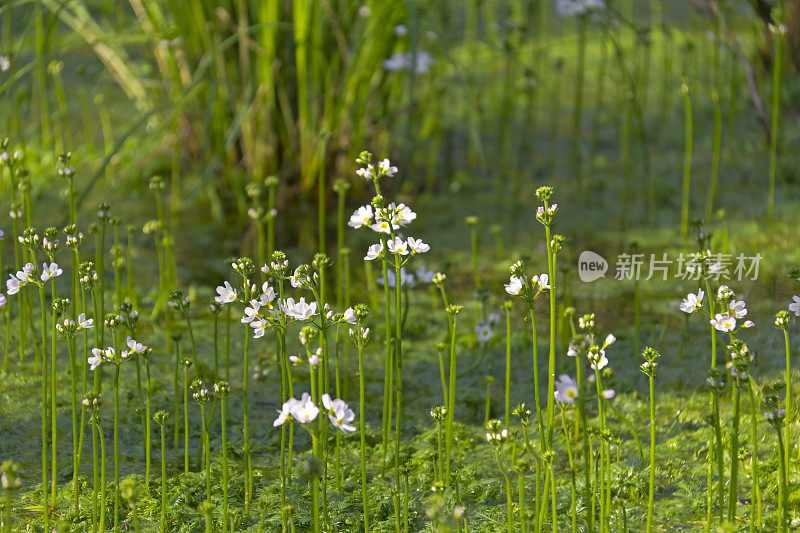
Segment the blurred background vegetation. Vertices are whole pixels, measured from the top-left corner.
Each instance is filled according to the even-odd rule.
[[[629,229],[632,224],[668,226],[677,223],[684,166],[685,122],[680,87],[688,88],[694,120],[690,216],[717,219],[719,207],[773,215],[768,197],[771,128],[776,121],[775,165],[779,216],[795,210],[798,158],[789,148],[797,142],[798,68],[800,64],[800,5],[776,0],[612,0],[602,9],[581,16],[561,17],[556,2],[537,0],[402,1],[280,0],[4,0],[0,5],[0,107],[0,131],[24,148],[38,203],[62,194],[52,187],[57,153],[72,151],[82,205],[91,207],[107,199],[129,220],[153,218],[146,186],[151,175],[164,176],[170,187],[170,211],[177,227],[190,227],[181,241],[192,247],[224,242],[231,253],[251,251],[256,237],[246,213],[274,194],[278,246],[316,247],[317,211],[322,202],[326,232],[335,232],[333,180],[346,176],[355,186],[353,157],[364,148],[390,157],[402,170],[391,194],[442,204],[451,201],[508,230],[519,230],[533,218],[524,214],[531,187],[544,183],[557,184],[561,200],[571,205],[567,224],[579,224],[591,234]],[[780,87],[778,121],[771,117],[774,87]],[[368,200],[358,187],[347,200],[348,207]],[[778,50],[775,27],[786,26],[783,48]],[[264,185],[270,175],[279,179],[275,188]],[[783,64],[774,84],[775,57]]]

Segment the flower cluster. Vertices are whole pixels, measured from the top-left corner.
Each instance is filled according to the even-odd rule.
[[[303,393],[300,399],[291,398],[283,404],[278,416],[273,423],[274,428],[287,422],[294,421],[304,425],[314,421],[320,413],[320,409],[316,405],[308,393]],[[353,432],[356,428],[351,424],[355,417],[354,413],[342,399],[331,399],[330,395],[324,393],[321,398],[323,407],[328,416],[331,423],[337,428],[344,432]]]
[[[719,312],[715,313],[713,317],[708,313],[709,322],[717,331],[729,333],[734,332],[737,327],[737,320],[741,328],[749,328],[755,325],[753,321],[744,319],[748,313],[745,302],[737,299],[733,291],[727,285],[722,285],[717,289],[715,300],[718,305]],[[697,312],[704,313],[703,304],[705,293],[701,288],[695,293],[689,293],[680,304],[681,311],[690,314]]]
[[[512,296],[519,296],[531,305],[541,292],[550,289],[549,278],[548,274],[535,275],[528,277],[525,273],[524,266],[521,261],[516,261],[510,268],[510,275],[509,282],[504,285],[506,293]]]
[[[486,427],[487,431],[485,435],[487,442],[493,446],[501,444],[507,441],[509,436],[508,430],[505,428],[501,428],[501,422],[498,420],[491,420],[487,422]]]
[[[92,371],[104,363],[109,363],[120,364],[133,356],[143,354],[148,350],[148,347],[136,341],[129,336],[126,341],[128,349],[117,353],[114,347],[109,347],[104,349],[96,348],[92,348],[92,355],[88,357],[87,361]]]

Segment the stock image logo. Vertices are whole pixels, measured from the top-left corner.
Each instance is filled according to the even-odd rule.
[[[578,260],[578,274],[581,281],[588,283],[604,277],[608,269],[608,263],[604,257],[592,251],[586,250],[581,253]]]

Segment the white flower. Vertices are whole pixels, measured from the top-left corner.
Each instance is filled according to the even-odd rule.
[[[563,374],[558,379],[555,384],[556,389],[554,392],[554,396],[556,401],[564,403],[573,403],[578,396],[578,388],[577,384],[569,375]]]
[[[324,407],[328,414],[329,419],[332,424],[343,432],[353,432],[357,429],[351,424],[355,417],[354,413],[344,401],[340,399],[331,399],[330,394],[323,394],[321,398]]]
[[[795,295],[791,298],[793,298],[793,302],[789,304],[788,309],[789,311],[794,313],[796,316],[800,316],[800,296],[796,295]]]
[[[216,288],[217,295],[215,298],[216,303],[225,304],[231,303],[235,301],[237,297],[237,292],[231,285],[228,281],[225,281],[223,285]]]
[[[595,346],[591,346],[587,354],[587,357],[593,368],[597,370],[601,370],[608,365],[608,360],[605,354],[605,350],[599,348]]]
[[[408,255],[409,252],[408,243],[399,237],[395,237],[394,239],[387,241],[387,246],[390,252],[395,254],[402,255]]]
[[[54,262],[50,264],[44,263],[43,266],[43,270],[39,278],[44,282],[56,277],[60,276],[63,272],[59,267],[57,263]]]
[[[398,170],[396,166],[392,166],[389,160],[385,158],[378,163],[378,167],[386,177],[394,177]],[[404,28],[404,26],[399,26],[395,29],[402,27]]]
[[[93,328],[94,324],[93,323],[93,319],[86,319],[85,313],[80,313],[77,318],[78,330],[82,330],[89,329]]]
[[[315,302],[307,303],[304,297],[301,297],[297,302],[292,298],[288,298],[281,304],[281,308],[285,314],[297,320],[304,321],[309,319],[313,316],[317,314],[317,303]]]
[[[108,362],[113,362],[115,354],[114,348],[110,347],[104,350],[99,348],[92,348],[92,355],[87,360],[90,366],[90,370],[94,370],[103,363]]]
[[[12,295],[17,294],[22,286],[18,278],[11,276],[6,282],[6,286],[8,295]]]
[[[304,393],[300,400],[292,406],[290,412],[292,419],[302,424],[306,424],[315,420],[319,413],[318,407],[316,407],[308,394]]]
[[[709,321],[712,326],[719,331],[724,332],[730,332],[734,330],[736,326],[736,320],[733,316],[723,315],[719,314],[715,314],[715,318]]]
[[[268,321],[261,319],[257,319],[259,320],[254,320],[250,322],[250,326],[253,330],[253,334],[254,338],[259,338],[263,337],[265,333],[268,326]]]
[[[90,370],[94,371],[103,361],[102,356],[96,352],[103,352],[95,347],[92,351],[93,355],[88,357],[87,361],[90,366]]]
[[[0,293],[0,308],[4,307],[7,303],[7,299],[6,296]]]
[[[371,205],[366,205],[358,208],[351,216],[347,226],[357,229],[365,226],[369,226],[372,222],[373,216],[373,209]]]
[[[752,320],[748,320],[741,324],[742,329],[743,328],[750,328],[755,326],[755,324]]]
[[[139,343],[130,337],[127,337],[126,343],[129,348],[131,353],[136,354],[140,354],[144,352],[147,348],[147,346]]]
[[[273,427],[276,427],[282,425],[288,421],[292,421],[292,416],[291,412],[293,407],[299,403],[298,399],[292,398],[283,403],[281,410],[278,410],[279,415],[273,423]]]
[[[612,334],[608,334],[608,335],[605,340],[602,348],[606,348],[611,345],[616,341],[616,337]]]
[[[523,279],[515,276],[511,276],[509,283],[504,285],[505,287],[505,291],[510,295],[519,295],[522,290],[523,286]]]
[[[422,241],[418,239],[414,239],[413,237],[408,237],[407,242],[409,248],[412,254],[424,253],[430,250],[430,246]]]
[[[356,318],[354,314],[354,311],[352,307],[348,307],[345,311],[342,316],[342,322],[350,323],[351,324],[355,324],[356,322]]]
[[[259,310],[262,304],[257,300],[250,300],[250,306],[245,307],[244,312],[244,316],[240,319],[241,323],[249,324],[254,320],[260,318]]]
[[[9,70],[11,65],[9,57],[4,55],[0,55],[0,72],[5,72]]]
[[[728,286],[723,284],[718,288],[717,295],[717,299],[721,300],[725,300],[733,297],[734,293]]]
[[[550,290],[549,279],[549,275],[544,273],[538,276],[534,275],[531,279],[532,283],[539,286],[543,290]]]
[[[602,390],[601,396],[605,399],[613,399],[616,395],[616,394],[615,390],[611,389],[607,389],[603,391]]]
[[[370,226],[373,231],[380,233],[390,234],[392,229],[388,221],[380,219],[375,223]]]
[[[371,261],[376,259],[382,256],[383,250],[383,242],[379,242],[379,243],[371,245],[368,249],[367,254],[364,258],[364,260]]]
[[[475,329],[477,336],[478,341],[482,343],[488,342],[493,337],[493,333],[490,323],[482,321],[477,325]]]
[[[294,272],[290,278],[290,282],[293,288],[300,288],[304,282],[309,278],[305,277],[301,277],[300,266]]]
[[[393,31],[395,35],[401,37],[407,35],[408,31],[407,27],[404,25],[400,24],[400,25],[395,26]]]
[[[395,205],[395,203],[391,203],[386,209],[390,215],[390,219],[394,229],[398,229],[407,225],[417,218],[416,213],[411,210],[408,206],[403,203]]]
[[[732,300],[729,305],[729,308],[733,317],[737,319],[741,319],[746,316],[748,312],[744,301],[740,301]]]
[[[575,357],[576,356],[580,353],[579,351],[579,347],[575,346],[574,344],[570,343],[568,348],[567,355],[571,357]]]
[[[702,307],[702,303],[704,296],[704,291],[700,288],[696,294],[690,292],[680,305],[680,309],[684,312],[690,314],[694,312]]]
[[[357,170],[356,169],[356,174],[365,179],[365,180],[369,180],[373,178],[373,174],[371,170],[368,168],[361,168]]]

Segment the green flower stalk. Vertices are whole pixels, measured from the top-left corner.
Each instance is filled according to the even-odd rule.
[[[98,497],[98,482],[100,487],[99,502],[99,516],[97,516],[97,508],[93,511],[96,518],[94,527],[94,531],[105,532],[105,527],[106,475],[105,471],[106,467],[106,459],[105,444],[99,411],[100,403],[100,397],[93,394],[84,399],[84,405],[88,407],[93,411],[89,421],[93,427],[93,432],[98,436],[99,440],[100,453],[99,482],[97,476],[97,465],[95,460],[95,480],[93,492],[93,500],[97,507]]]
[[[362,504],[364,533],[369,533],[369,503],[367,487],[366,430],[365,419],[366,403],[364,361],[364,350],[369,340],[370,330],[362,326],[363,321],[369,317],[369,310],[363,304],[355,307],[354,312],[357,326],[349,331],[350,337],[358,352],[359,378],[359,407],[360,461]]]
[[[655,388],[654,384],[657,366],[660,355],[657,351],[650,347],[646,347],[642,354],[644,361],[640,367],[641,371],[648,376],[649,386],[650,436],[649,458],[648,499],[646,530],[649,533],[652,531],[654,498],[655,474],[656,418]]]
[[[572,448],[571,439],[566,420],[566,406],[562,404],[559,404],[561,412],[562,425],[567,451],[570,473],[570,516],[571,532],[576,533],[577,518],[576,503],[576,473],[574,463]]]
[[[691,98],[687,80],[684,79],[680,88],[683,99],[684,106],[685,128],[685,143],[683,173],[681,219],[681,236],[688,236],[689,221],[690,197],[690,182],[692,157],[693,132]]]
[[[761,528],[762,521],[761,516],[762,503],[760,481],[760,469],[758,455],[759,451],[758,440],[758,414],[760,407],[760,396],[756,391],[757,385],[751,376],[748,382],[748,388],[751,410],[751,439],[753,443],[753,449],[751,457],[751,470],[752,480],[751,493],[750,524],[751,531],[756,531]]]
[[[511,480],[508,471],[504,467],[500,456],[500,452],[503,444],[509,440],[508,428],[501,428],[500,420],[491,420],[486,423],[486,439],[493,451],[496,463],[504,479],[505,483],[507,506],[507,529],[508,533],[514,532],[513,525],[513,505]]]
[[[511,310],[515,305],[509,301],[503,304],[506,314],[506,391],[505,395],[506,405],[506,421],[505,423],[506,427],[511,427],[510,423],[511,411]],[[441,351],[438,356],[441,363]]]
[[[790,321],[790,315],[786,310],[782,310],[777,313],[774,323],[782,331],[784,339],[785,363],[785,374],[784,378],[785,388],[785,408],[787,420],[792,420],[793,412],[793,400],[791,394],[791,355],[788,328]],[[787,444],[785,452],[785,463],[787,466],[787,473],[789,473],[791,463],[790,461],[791,437],[790,423],[785,423],[785,441]]]
[[[125,262],[126,284],[126,293],[131,302],[137,302],[136,290],[133,283],[133,268],[132,253],[134,240],[134,234],[136,231],[136,226],[132,225],[128,225],[126,228],[127,237],[126,242],[126,258]]]
[[[488,424],[490,416],[491,408],[491,387],[495,379],[491,376],[485,376],[486,388],[486,397],[484,419],[484,425]]]
[[[245,472],[245,498],[244,507],[245,515],[249,515],[249,511],[253,496],[252,489],[252,467],[250,459],[249,425],[248,406],[248,380],[250,372],[249,359],[250,324],[244,323],[243,368],[243,423],[244,443],[243,447]],[[232,268],[242,279],[241,289],[243,302],[249,302],[251,287],[249,276],[255,271],[255,267],[249,258],[243,257],[232,262]]]
[[[145,408],[145,490],[149,493],[150,488],[151,466],[151,402],[152,386],[150,368],[150,358],[152,354],[152,349],[148,348],[141,354],[145,364],[146,380],[146,387],[145,391],[146,395]]]
[[[202,381],[196,379],[192,384],[191,389],[193,392],[193,399],[200,406],[201,416],[201,445],[203,449],[203,469],[205,470],[206,492],[206,500],[210,502],[211,494],[211,470],[210,451],[209,422],[206,411],[206,405],[213,400],[213,396],[210,390],[204,387]]]
[[[732,522],[735,518],[736,506],[738,502],[738,452],[739,446],[738,442],[740,418],[740,400],[742,383],[749,381],[749,365],[752,358],[746,345],[742,342],[732,338],[728,349],[731,361],[730,371],[733,388],[733,411],[732,430],[730,438],[731,448],[730,452],[731,458],[731,467],[728,502],[728,520]]]
[[[219,314],[222,310],[222,304],[213,300],[209,306],[213,319],[214,325],[213,329],[214,361],[214,375],[215,379],[219,379]]]
[[[786,413],[784,409],[779,409],[777,396],[771,395],[766,398],[765,402],[768,408],[764,415],[768,423],[775,429],[778,441],[779,450],[778,487],[778,509],[777,518],[780,533],[787,531],[788,507],[788,486],[787,465],[785,461],[785,455],[783,434],[782,427],[785,421]]]
[[[227,449],[227,433],[226,429],[227,423],[227,402],[230,392],[230,388],[227,381],[220,381],[214,385],[214,393],[220,400],[221,434],[222,456],[222,486],[223,494],[222,523],[222,531],[226,531],[229,519],[229,505],[228,501],[229,483],[229,471]]]
[[[463,308],[462,306],[450,304],[447,308],[447,312],[451,323],[450,349],[449,386],[448,390],[449,395],[447,408],[445,458],[445,483],[449,486],[452,478],[451,473],[451,467],[453,448],[453,426],[455,406],[456,390],[456,380],[457,358],[456,345],[457,317]]]
[[[79,440],[78,429],[77,384],[75,353],[76,349],[75,340],[77,333],[93,327],[93,319],[85,319],[85,314],[80,314],[77,322],[70,319],[65,319],[63,324],[56,324],[56,331],[65,339],[67,343],[70,367],[72,427],[73,439],[73,490],[74,510],[78,511],[78,478],[82,433]],[[54,307],[66,305],[62,300],[54,302]]]
[[[345,243],[345,206],[346,194],[351,186],[348,180],[340,178],[334,181],[333,188],[337,195],[337,249],[336,274],[336,304],[338,308],[342,308],[345,304],[345,282],[344,275],[345,271],[344,267]]]
[[[172,335],[171,339],[175,345],[175,357],[173,371],[173,417],[175,421],[174,423],[173,440],[173,450],[178,448],[180,428],[179,403],[180,388],[179,385],[179,369],[181,365],[181,340],[182,336],[178,331]]]
[[[162,533],[166,532],[166,522],[165,518],[166,506],[166,454],[165,431],[165,425],[169,417],[169,412],[161,410],[154,414],[154,420],[160,426],[161,449],[161,492],[159,516],[159,531]]]
[[[706,204],[706,219],[711,220],[712,214],[716,200],[718,179],[720,166],[722,137],[722,116],[719,93],[716,88],[712,90],[711,96],[713,104],[714,120],[714,127],[712,145],[712,165]],[[715,49],[715,59],[718,54],[718,46]]]
[[[430,412],[430,416],[436,421],[437,429],[437,450],[435,476],[435,481],[441,484],[444,480],[444,471],[443,434],[443,424],[447,418],[447,408],[443,405],[433,408]]]
[[[188,359],[184,359],[182,362],[183,370],[183,426],[184,448],[184,474],[189,474],[189,434],[188,405],[189,381],[188,377],[189,369],[192,365],[192,361]]]
[[[267,257],[272,257],[275,247],[275,227],[274,220],[277,213],[276,208],[276,197],[279,181],[277,176],[272,175],[265,179],[265,186],[267,190],[267,250],[266,248]]]
[[[774,9],[772,14],[773,22],[769,24],[769,28],[775,37],[775,51],[773,63],[772,90],[772,112],[769,141],[769,154],[768,213],[770,221],[773,221],[774,209],[774,202],[778,157],[779,118],[780,114],[780,88],[782,83],[786,29],[784,22],[783,1],[780,1],[781,7]]]
[[[200,371],[195,340],[189,312],[191,301],[188,296],[184,297],[182,291],[178,290],[174,290],[169,295],[169,300],[168,305],[169,307],[178,311],[186,322],[189,335],[192,352],[192,362],[198,375]]]

